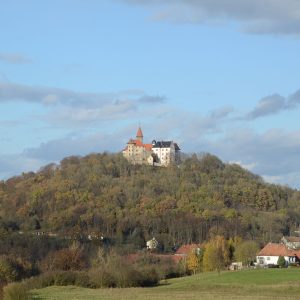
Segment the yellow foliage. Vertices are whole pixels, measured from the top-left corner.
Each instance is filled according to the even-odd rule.
[[[187,267],[188,271],[192,272],[194,275],[198,269],[199,271],[200,263],[199,258],[195,251],[192,251],[188,254],[187,259]]]

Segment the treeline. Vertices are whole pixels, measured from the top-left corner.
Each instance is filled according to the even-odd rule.
[[[216,157],[208,154],[199,158],[195,155],[187,159],[178,167],[163,168],[131,165],[120,155],[108,154],[94,154],[84,157],[67,157],[58,166],[51,164],[36,173],[27,173],[0,183],[0,237],[4,237],[14,232],[41,232],[56,234],[60,237],[79,239],[90,237],[97,239],[105,238],[107,242],[116,247],[121,247],[125,252],[145,248],[145,241],[154,236],[159,242],[161,252],[171,252],[178,246],[188,243],[200,243],[216,235],[221,235],[228,239],[237,236],[250,240],[255,240],[261,244],[271,241],[277,241],[282,235],[291,233],[299,227],[300,213],[300,193],[287,187],[266,183],[259,177],[233,164],[225,164]]]

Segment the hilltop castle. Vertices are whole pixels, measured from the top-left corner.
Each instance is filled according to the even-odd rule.
[[[179,164],[180,160],[180,149],[178,145],[172,141],[157,141],[153,140],[151,144],[143,144],[143,134],[141,128],[139,127],[136,135],[136,139],[130,139],[127,144],[126,148],[122,152],[124,157],[130,162],[134,164],[146,164],[158,166],[166,166],[174,164]]]

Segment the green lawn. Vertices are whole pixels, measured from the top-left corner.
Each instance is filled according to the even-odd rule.
[[[174,279],[163,282],[159,287],[151,288],[104,289],[99,289],[95,290],[80,288],[72,286],[64,287],[49,287],[44,289],[32,291],[36,299],[75,300],[102,300],[115,299],[132,300],[148,299],[173,300],[196,299],[296,299],[300,299],[300,269],[265,269],[263,270],[253,270],[229,272],[224,272],[219,275],[216,273],[205,273],[187,277]]]

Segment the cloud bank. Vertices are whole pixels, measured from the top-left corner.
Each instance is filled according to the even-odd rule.
[[[205,0],[117,0],[133,5],[138,5],[143,6],[150,10],[152,14],[152,19],[160,21],[167,21],[183,23],[216,24],[232,23],[233,22],[238,23],[241,30],[248,33],[261,34],[267,34],[300,35],[300,2],[296,0]]]
[[[265,97],[261,99],[258,103],[255,108],[246,115],[246,119],[253,120],[262,117],[275,114],[285,110],[292,110],[297,108],[300,104],[300,89],[293,94],[287,97],[282,96],[278,94],[273,94]]]
[[[11,64],[25,64],[33,62],[28,58],[21,54],[15,53],[0,53],[0,61]]]

